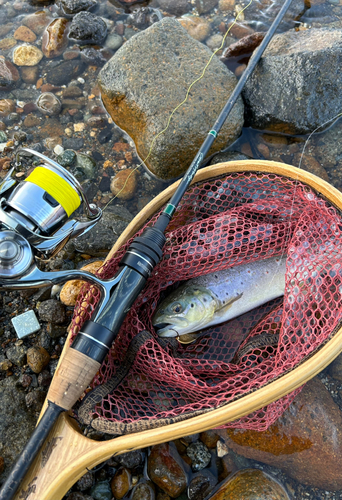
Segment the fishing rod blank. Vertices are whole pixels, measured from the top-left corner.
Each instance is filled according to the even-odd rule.
[[[118,333],[126,315],[144,287],[148,278],[161,258],[165,239],[164,233],[179,203],[230,112],[242,91],[245,84],[262,55],[292,1],[286,0],[260,45],[253,54],[245,71],[184,176],[172,198],[153,226],[146,229],[142,235],[135,238],[121,261],[111,293],[111,297],[105,308],[90,321],[86,322],[67,351],[52,381],[47,397],[48,407],[0,491],[0,500],[12,500],[21,483],[60,413],[70,410],[91,382],[109,351]]]

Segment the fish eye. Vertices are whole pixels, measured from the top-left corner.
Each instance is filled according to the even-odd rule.
[[[174,313],[178,313],[182,312],[183,309],[180,303],[176,303],[172,308],[172,310]]]

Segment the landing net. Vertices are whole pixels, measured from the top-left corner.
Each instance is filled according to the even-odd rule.
[[[258,389],[296,366],[321,346],[338,328],[341,322],[342,252],[341,217],[337,209],[306,185],[279,175],[243,172],[230,174],[194,185],[185,194],[167,230],[163,258],[154,271],[143,292],[129,312],[112,349],[93,382],[92,389],[80,403],[77,412],[79,421],[100,431],[112,434],[130,433],[179,421],[216,409]],[[161,339],[155,333],[151,319],[159,301],[181,282],[207,273],[216,272],[241,264],[280,255],[287,255],[285,297],[271,302],[224,324],[202,331],[194,344],[182,345],[175,338]],[[300,389],[239,420],[229,423],[227,427],[261,430],[267,429],[286,409]],[[86,284],[76,306],[71,333],[76,334],[85,320],[89,319],[99,298],[99,291]],[[119,263],[131,240],[100,270],[99,277],[111,278],[117,271]],[[259,345],[258,340],[266,332],[271,340],[265,345]],[[156,222],[157,214],[146,223],[145,227]]]

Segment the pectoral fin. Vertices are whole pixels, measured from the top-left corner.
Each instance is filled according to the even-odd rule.
[[[229,310],[233,303],[240,299],[243,295],[243,293],[241,293],[231,299],[226,303],[221,305],[222,306],[217,309],[216,309],[215,313],[219,312],[221,314],[219,315],[224,314]]]

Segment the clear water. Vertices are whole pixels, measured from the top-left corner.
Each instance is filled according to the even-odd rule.
[[[19,144],[28,147],[38,143],[40,150],[55,160],[54,147],[58,144],[65,145],[65,138],[75,146],[70,148],[91,156],[95,162],[95,170],[90,179],[83,172],[79,179],[86,184],[88,196],[103,208],[112,198],[112,193],[102,188],[104,178],[110,178],[124,168],[135,168],[140,162],[132,140],[115,127],[104,110],[96,83],[97,76],[102,66],[115,52],[108,44],[108,36],[102,46],[94,46],[97,56],[85,61],[85,69],[72,83],[81,90],[80,97],[63,107],[57,115],[49,117],[34,107],[45,81],[45,74],[63,60],[63,55],[53,59],[43,58],[38,65],[38,70],[32,83],[25,83],[22,79],[11,91],[0,90],[0,99],[12,99],[15,103],[15,108],[3,121],[2,129],[5,134],[0,142],[4,143],[2,157],[10,157]],[[228,150],[243,153],[252,158],[264,158],[298,166],[306,137],[269,134],[265,131],[244,129],[241,136]],[[109,34],[116,34],[124,25],[123,42],[158,19],[165,13],[156,0],[122,8],[119,2],[98,0],[98,6],[92,11],[106,20]],[[342,152],[341,148],[342,124],[338,120],[330,129],[311,138],[306,148],[303,168],[309,165],[318,171],[322,165],[332,185],[342,190],[342,179],[341,170]],[[0,56],[11,61],[14,49],[23,42],[15,40],[13,34],[27,15],[43,10],[53,19],[62,15],[59,7],[52,2],[12,0],[0,0]],[[290,28],[301,29],[312,27],[342,27],[342,0],[333,0],[321,2],[306,0],[307,9],[303,17],[298,17],[294,7],[294,14],[287,17],[278,30],[285,31]],[[282,3],[282,0],[254,0],[253,5],[245,11],[243,21],[238,24],[246,30],[266,31]],[[126,207],[134,216],[159,192],[168,184],[155,179],[141,168],[135,197],[128,201],[113,202]],[[221,12],[217,6],[201,16],[210,23],[211,33],[203,43],[211,45],[210,38],[214,35],[222,35],[222,26],[227,26],[234,18],[234,12]],[[342,499],[342,492],[324,492],[291,482],[296,499]],[[186,15],[198,15],[195,0],[189,0],[190,9]],[[89,125],[88,121],[92,116],[102,120],[100,128]],[[27,118],[30,102],[33,116],[37,118],[35,125],[30,124]],[[248,4],[246,0],[236,1],[235,12]],[[42,39],[40,34],[32,44],[41,47]],[[25,132],[26,138],[20,144],[18,132]],[[57,96],[61,96],[63,89],[52,89]],[[227,45],[238,38],[229,35]],[[0,173],[1,178],[7,173],[4,168]],[[70,40],[68,50],[73,49],[74,45]],[[108,137],[104,140],[104,131],[108,129]],[[152,10],[141,11],[143,5]],[[236,63],[231,69],[236,70],[240,64]],[[112,161],[110,167],[105,164],[106,160]],[[169,0],[169,8],[175,1]],[[117,147],[118,143],[125,146]]]

